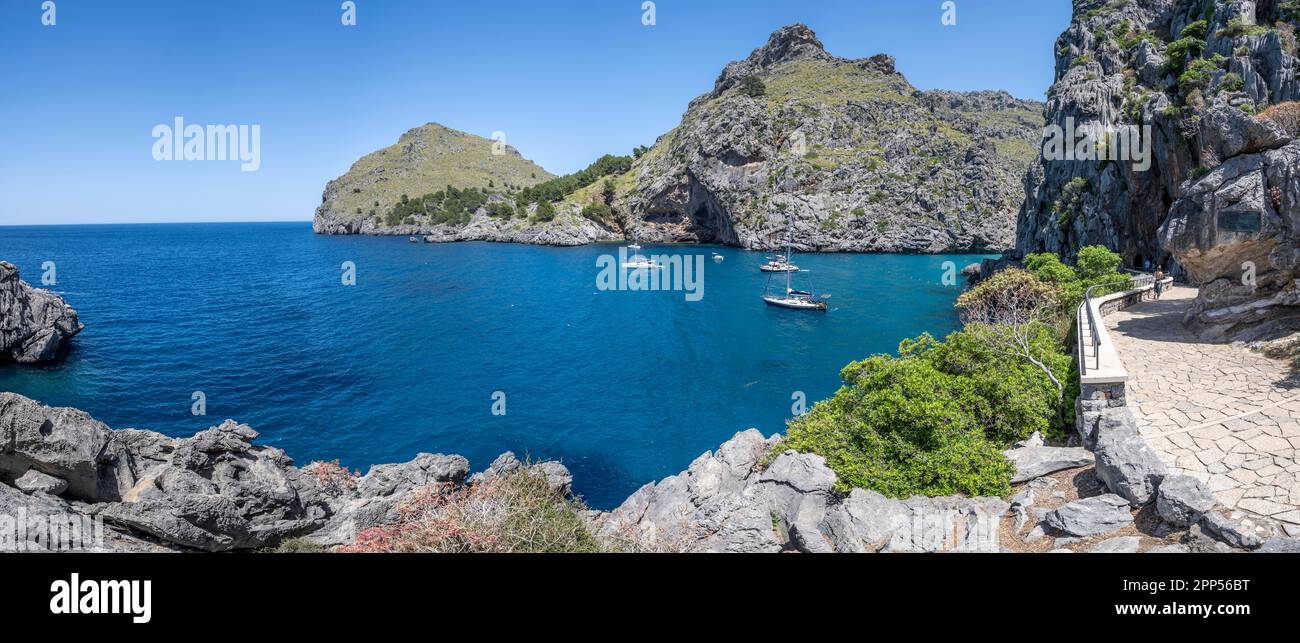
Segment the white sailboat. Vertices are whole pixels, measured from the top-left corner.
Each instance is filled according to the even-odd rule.
[[[831,297],[827,294],[815,295],[811,292],[795,289],[793,283],[793,273],[799,272],[799,269],[786,261],[786,265],[792,269],[778,270],[785,273],[785,285],[784,294],[776,294],[764,293],[763,300],[767,305],[791,309],[802,310],[820,311],[824,312],[828,310],[827,300]],[[788,218],[788,229],[786,255],[777,255],[777,259],[783,261],[790,256],[792,245],[792,218]],[[762,268],[766,272],[779,272],[776,270],[767,270],[767,264]],[[768,289],[770,290],[771,276],[768,277]]]
[[[635,240],[631,245],[627,246],[628,255],[622,264],[622,269],[660,269],[662,266],[655,261],[640,254],[641,246],[636,244]]]

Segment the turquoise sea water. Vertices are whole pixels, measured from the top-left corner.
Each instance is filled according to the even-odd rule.
[[[961,267],[985,256],[797,255],[802,286],[834,294],[828,314],[773,309],[762,304],[764,254],[726,248],[645,246],[644,253],[704,254],[703,299],[691,303],[682,292],[598,291],[597,257],[618,252],[617,245],[560,248],[480,243],[425,245],[398,238],[315,236],[307,223],[22,227],[0,228],[0,258],[17,264],[26,280],[39,286],[43,262],[55,261],[58,291],[78,310],[86,327],[61,365],[45,367],[0,366],[0,390],[20,392],[50,405],[79,407],[115,428],[138,427],[184,436],[230,418],[249,424],[299,462],[337,458],[352,468],[407,460],[420,452],[463,453],[478,471],[504,450],[562,461],[574,471],[576,489],[596,508],[612,508],[640,485],[683,470],[695,457],[750,426],[769,434],[783,430],[798,391],[810,404],[835,392],[840,368],[853,359],[895,350],[900,339],[927,331],[944,334],[958,325],[951,306],[960,288],[941,284],[945,260]],[[356,286],[341,285],[341,264],[356,263]],[[207,417],[191,415],[194,391],[206,395]],[[493,415],[493,393],[505,394],[505,416]]]

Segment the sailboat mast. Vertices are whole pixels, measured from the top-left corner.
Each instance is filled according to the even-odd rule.
[[[787,219],[788,229],[786,255],[785,259],[786,263],[787,287],[787,297],[792,290],[792,275],[789,267],[791,260],[792,238],[792,215],[787,214]]]

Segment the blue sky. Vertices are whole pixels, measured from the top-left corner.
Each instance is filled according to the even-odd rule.
[[[655,26],[642,26],[642,0],[357,0],[357,26],[341,25],[341,0],[56,0],[57,26],[41,25],[41,0],[0,0],[0,225],[182,221],[309,220],[326,183],[370,151],[392,144],[407,129],[431,121],[487,137],[499,130],[525,155],[557,174],[575,171],[604,153],[625,153],[675,126],[690,99],[708,90],[726,62],[745,57],[779,26],[802,21],[815,30],[831,54],[861,58],[881,52],[897,56],[899,69],[920,89],[1004,89],[1019,97],[1041,99],[1052,80],[1052,43],[1069,22],[1070,0],[957,0],[957,26],[942,26],[940,0],[657,0]],[[256,124],[261,126],[261,169],[242,173],[237,162],[160,162],[152,159],[152,128],[179,115],[196,124]]]

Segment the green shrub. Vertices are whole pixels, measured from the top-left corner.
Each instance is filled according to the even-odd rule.
[[[1180,76],[1178,80],[1181,93],[1185,96],[1190,95],[1193,90],[1204,89],[1209,83],[1214,73],[1219,70],[1219,65],[1212,60],[1198,59],[1191,62]]]
[[[581,216],[598,223],[604,223],[610,220],[613,214],[612,208],[608,205],[604,203],[592,203],[584,207],[581,212]]]
[[[509,219],[513,217],[515,213],[514,209],[509,203],[502,201],[495,201],[487,204],[487,210],[489,215],[495,218],[504,219]]]
[[[1182,38],[1170,44],[1166,51],[1165,71],[1176,76],[1182,73],[1190,59],[1199,57],[1204,50],[1206,43],[1204,39],[1190,38]]]
[[[545,201],[556,202],[604,177],[624,173],[630,170],[634,159],[630,156],[621,156],[605,155],[582,170],[575,173],[556,178],[522,190],[516,198],[517,203],[521,208],[526,205]]]
[[[739,85],[740,92],[750,97],[755,98],[766,95],[766,87],[764,82],[756,76],[750,75],[743,77]]]
[[[1228,73],[1223,78],[1220,84],[1220,89],[1229,92],[1236,92],[1241,90],[1244,85],[1244,81],[1240,75],[1235,73]]]
[[[1259,36],[1268,33],[1268,28],[1258,25],[1248,24],[1240,19],[1234,19],[1228,23],[1225,27],[1216,32],[1216,36],[1220,38],[1234,38],[1250,36]]]
[[[537,205],[537,207],[533,215],[533,220],[541,222],[549,222],[555,219],[556,212],[552,204],[548,201],[543,201]]]
[[[1208,20],[1200,20],[1187,24],[1178,35],[1178,39],[1187,38],[1191,38],[1204,41],[1208,35]]]
[[[1035,431],[1059,432],[1056,389],[1042,372],[1027,362],[989,348],[973,331],[961,331],[940,342],[928,335],[901,343],[898,357],[879,355],[849,365],[840,373],[845,385],[830,399],[817,404],[810,412],[792,421],[780,448],[822,454],[837,475],[840,489],[868,488],[889,496],[968,494],[973,495],[1006,495],[1013,470],[1000,451]],[[1060,349],[1051,330],[1043,327],[1035,332],[1034,344],[1053,356],[1052,365],[1065,378],[1072,371],[1071,358]]]

